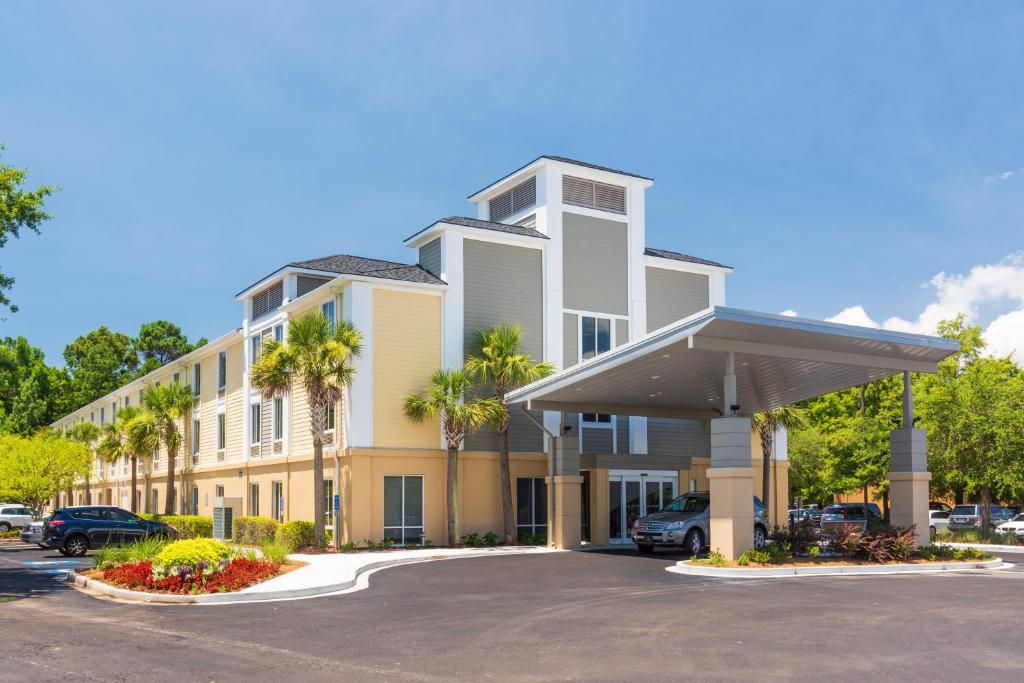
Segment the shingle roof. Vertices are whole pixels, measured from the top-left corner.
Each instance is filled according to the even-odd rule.
[[[359,275],[412,282],[431,284],[445,284],[443,280],[438,278],[418,265],[414,265],[369,258],[341,254],[302,261],[290,262],[288,266],[331,272],[342,274]]]
[[[451,216],[438,220],[408,237],[406,241],[410,240],[418,235],[440,223],[444,223],[513,234],[548,239],[549,237],[533,228],[522,226],[501,223],[465,217]]]
[[[731,266],[716,262],[676,252],[666,250],[647,247],[644,253],[646,255],[673,260],[724,268],[731,268]]]
[[[516,174],[542,159],[546,159],[601,171],[619,174],[644,180],[648,180],[653,182],[653,178],[642,176],[637,174],[590,163],[580,161],[565,157],[554,155],[541,155],[533,160],[480,189],[469,196],[471,198],[489,188]]]

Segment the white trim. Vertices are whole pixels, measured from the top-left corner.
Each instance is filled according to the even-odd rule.
[[[678,480],[679,471],[675,470],[658,470],[636,469],[610,469],[607,476],[635,476],[644,475],[661,478],[675,478]]]
[[[563,203],[561,209],[567,213],[571,213],[594,218],[619,222],[628,225],[629,221],[629,213],[624,214],[617,212],[598,209]]]
[[[442,363],[445,368],[461,367],[464,362],[464,303],[465,292],[464,269],[464,235],[457,231],[448,231],[441,236],[441,252],[440,277],[449,284],[449,289],[444,294],[442,305],[442,323],[441,327]]]
[[[607,318],[618,320],[629,320],[629,316],[625,315],[583,310],[579,309],[564,308],[562,312],[581,316]]]
[[[382,538],[386,537],[384,529],[401,529],[402,541],[407,545],[410,541],[405,538],[407,529],[421,529],[421,539],[426,533],[426,518],[425,509],[426,499],[425,478],[424,474],[410,474],[388,473],[382,475],[382,495],[381,499],[382,521]],[[402,480],[401,501],[402,505],[401,518],[401,525],[397,527],[393,526],[387,526],[383,517],[383,513],[386,503],[383,496],[387,489],[383,485],[386,477],[397,477]],[[404,479],[413,477],[419,478],[421,487],[421,503],[420,516],[421,524],[417,526],[406,526],[406,491],[404,485]]]
[[[683,272],[707,275],[725,275],[733,273],[733,269],[729,267],[715,266],[671,259],[643,254],[643,261],[646,267]],[[724,287],[724,279],[722,283]]]
[[[373,448],[374,356],[374,288],[367,282],[352,282],[346,289],[343,299],[344,318],[350,321],[360,330],[363,340],[363,350],[361,355],[354,360],[355,371],[351,384],[351,399],[348,403],[350,410],[350,423],[351,431],[346,443],[350,447]]]
[[[469,238],[529,248],[543,249],[549,240],[542,237],[503,232],[495,230],[458,225],[439,221],[422,232],[406,240],[405,245],[411,248],[417,249],[439,237],[449,233],[457,233]],[[524,216],[535,213],[538,207],[534,205],[528,211],[524,211]],[[442,275],[441,279],[450,284]]]
[[[538,174],[537,190],[536,229],[550,237],[542,256],[543,278],[542,294],[543,322],[543,359],[554,364],[557,369],[563,369],[563,313],[564,309],[563,254],[563,225],[561,176],[545,165]],[[543,424],[548,432],[561,434],[562,421],[560,412],[546,411],[543,416]],[[550,450],[550,437],[544,433],[544,447],[546,451]]]
[[[614,350],[616,346],[615,330],[616,326],[614,317],[606,314],[584,313],[579,313],[576,318],[577,322],[577,354],[578,364],[586,363]],[[609,349],[605,351],[600,351],[595,348],[595,355],[591,358],[584,358],[582,346],[583,341],[582,330],[582,321],[584,317],[593,318],[595,321],[595,344],[596,346],[597,328],[597,320],[603,319],[609,321]]]

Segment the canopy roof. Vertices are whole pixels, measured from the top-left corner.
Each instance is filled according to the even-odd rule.
[[[506,401],[537,410],[557,410],[666,417],[713,418],[722,410],[723,381],[729,352],[734,352],[739,414],[748,415],[857,385],[904,371],[935,372],[937,362],[959,350],[957,340],[839,324],[716,306],[697,313],[602,355],[509,393]]]

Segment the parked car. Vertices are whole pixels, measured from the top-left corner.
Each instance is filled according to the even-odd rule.
[[[944,532],[948,530],[948,523],[950,512],[936,509],[931,509],[929,512],[929,532],[930,538],[934,538],[939,531]]]
[[[1010,520],[999,525],[996,530],[1002,533],[1014,533],[1020,537],[1024,537],[1024,512],[1016,515]]]
[[[8,532],[15,528],[21,528],[26,526],[32,522],[35,518],[33,511],[24,505],[18,504],[5,503],[0,505],[0,532]]]
[[[820,530],[823,535],[843,527],[857,531],[862,531],[868,528],[885,524],[877,503],[868,503],[865,507],[865,503],[842,503],[829,506],[822,513],[820,524]]]
[[[797,524],[810,521],[810,511],[806,509],[791,509],[788,513],[790,523]]]
[[[816,524],[820,523],[823,512],[822,508],[816,504],[812,504],[807,506],[808,518],[812,523]]]
[[[29,543],[34,543],[45,549],[46,547],[42,542],[42,536],[43,528],[45,524],[44,520],[32,521],[28,526],[22,527],[21,531],[19,535],[22,542]]]
[[[958,505],[950,512],[948,527],[949,531],[970,530],[980,530],[982,519],[982,506],[974,504]],[[1010,520],[1014,515],[1013,511],[1007,508],[996,505],[990,505],[990,527],[995,530],[999,525]]]
[[[950,512],[952,508],[948,504],[944,502],[938,501],[929,501],[929,510]]]
[[[82,556],[91,548],[109,545],[122,545],[152,536],[177,537],[177,532],[173,527],[161,522],[146,520],[126,510],[111,506],[74,506],[59,509],[50,516],[44,525],[42,542],[45,547],[55,549],[67,556]]]
[[[660,511],[637,520],[630,532],[641,553],[650,554],[658,547],[681,549],[693,555],[698,554],[710,541],[710,496],[708,492],[690,492],[677,497]],[[767,538],[767,511],[761,500],[754,495],[754,546],[762,548]]]

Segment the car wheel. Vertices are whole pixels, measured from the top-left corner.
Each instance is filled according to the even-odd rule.
[[[5,533],[10,531],[11,530],[11,526],[9,523],[5,522],[0,522],[0,532]]]
[[[89,546],[88,541],[85,537],[79,534],[75,534],[66,540],[63,547],[66,555],[71,556],[84,556],[88,550]]]
[[[764,528],[759,525],[755,525],[753,538],[754,548],[759,550],[764,547],[766,540],[766,532]]]
[[[646,555],[653,554],[654,550],[654,546],[647,544],[638,544],[637,547],[639,552]]]
[[[698,555],[703,548],[704,542],[702,532],[698,529],[691,529],[684,539],[683,548],[692,555]]]

